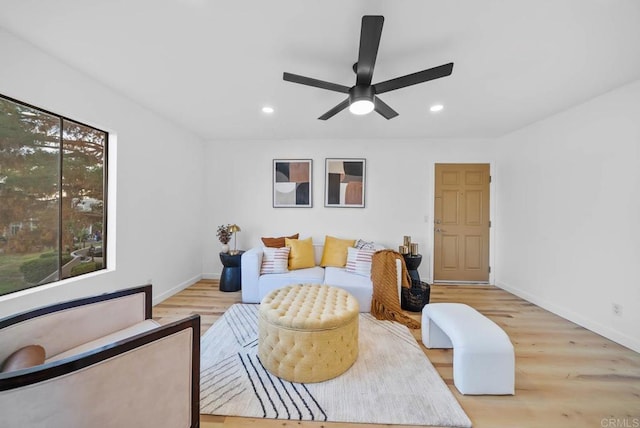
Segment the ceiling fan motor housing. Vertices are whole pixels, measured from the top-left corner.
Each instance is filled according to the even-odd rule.
[[[371,85],[357,85],[350,88],[349,93],[349,99],[350,105],[357,101],[363,100],[367,100],[373,102],[374,97],[375,93],[374,87]]]

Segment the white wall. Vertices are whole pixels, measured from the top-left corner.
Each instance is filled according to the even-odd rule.
[[[203,218],[202,195],[204,191],[203,155],[204,145],[199,139],[131,101],[0,28],[0,51],[3,57],[0,72],[0,93],[109,131],[114,138],[110,145],[109,232],[109,271],[90,275],[0,297],[0,318],[24,310],[74,298],[145,284],[149,279],[153,280],[155,301],[166,298],[178,289],[199,280],[202,272],[201,239],[200,234]]]
[[[640,80],[497,140],[497,171],[502,179],[496,183],[498,201],[496,218],[496,284],[564,317],[640,352]],[[613,315],[612,303],[622,304],[622,316]]]
[[[396,250],[405,235],[410,235],[423,255],[423,261],[419,269],[422,279],[430,279],[431,253],[433,226],[433,164],[437,162],[492,162],[491,142],[480,140],[446,140],[432,141],[398,140],[291,140],[287,141],[235,141],[227,143],[210,142],[206,149],[207,228],[204,232],[203,272],[205,277],[217,277],[222,269],[219,259],[220,244],[215,235],[216,227],[221,224],[236,223],[243,229],[237,235],[239,249],[247,249],[260,244],[260,237],[288,235],[299,232],[303,238],[311,236],[315,241],[322,242],[326,234],[342,238],[373,240]],[[329,158],[366,158],[366,173],[365,208],[324,208],[324,188],[325,160]],[[274,159],[313,159],[313,208],[272,208],[272,161]]]
[[[215,277],[222,271],[218,256],[220,245],[214,233],[218,224],[237,223],[244,229],[238,235],[238,247],[246,249],[259,244],[259,238],[299,232],[321,242],[325,234],[343,237],[372,239],[395,249],[406,233],[419,243],[425,259],[419,271],[424,278],[430,278],[432,228],[433,164],[437,162],[492,162],[495,191],[492,195],[494,273],[497,285],[640,352],[640,186],[640,81],[494,141],[320,140],[210,142],[203,146],[199,139],[10,34],[0,29],[0,93],[110,131],[118,139],[111,144],[110,209],[110,258],[109,271],[0,297],[0,317],[46,304],[142,284],[152,278],[156,302],[205,275]],[[323,208],[325,157],[363,157],[367,159],[366,209]],[[314,160],[313,209],[272,209],[271,167],[273,158],[310,158]],[[622,316],[613,316],[612,303],[622,304]]]

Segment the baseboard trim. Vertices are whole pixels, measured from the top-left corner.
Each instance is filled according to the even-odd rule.
[[[221,276],[221,274],[219,273],[203,273],[202,275],[202,279],[212,279],[219,280]]]
[[[489,282],[485,281],[458,281],[440,280],[436,280],[438,281],[433,281],[432,284],[439,285],[482,285],[480,286],[493,285]]]
[[[593,321],[573,311],[550,302],[528,292],[500,281],[496,281],[496,287],[503,289],[538,306],[585,328],[632,350],[640,353],[640,341],[634,338],[620,332],[612,328]]]
[[[185,289],[194,284],[200,280],[203,279],[203,275],[196,275],[190,279],[181,283],[159,295],[155,296],[152,301],[152,305],[154,306],[160,303],[170,297]]]

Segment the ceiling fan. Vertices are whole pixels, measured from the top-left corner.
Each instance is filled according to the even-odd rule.
[[[371,84],[384,20],[384,16],[363,16],[361,30],[358,61],[352,67],[357,76],[355,85],[350,87],[290,73],[283,72],[283,80],[333,91],[348,94],[348,98],[322,115],[317,119],[326,120],[348,107],[353,114],[362,115],[367,114],[374,110],[387,119],[392,119],[399,114],[377,96],[383,93],[432,80],[448,76],[453,72],[453,62],[375,84]]]

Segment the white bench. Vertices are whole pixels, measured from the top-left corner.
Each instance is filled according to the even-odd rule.
[[[458,303],[435,303],[426,305],[422,312],[422,341],[427,348],[454,348],[453,377],[456,388],[463,394],[515,395],[515,365],[514,348],[508,336],[498,325],[469,306]]]

